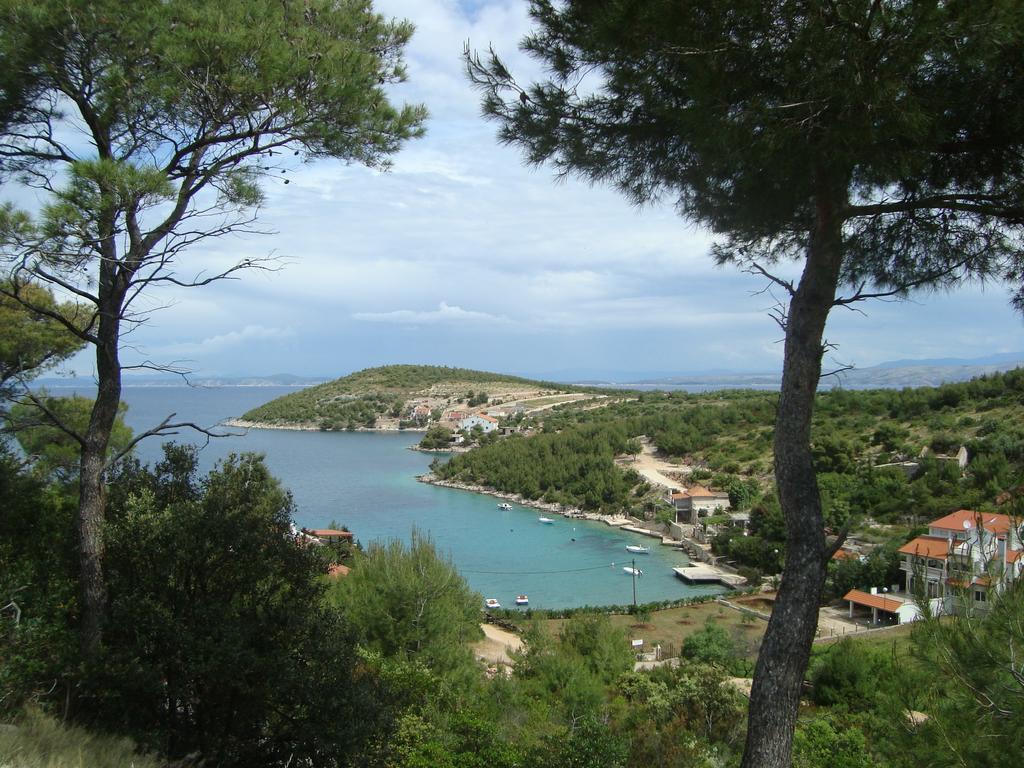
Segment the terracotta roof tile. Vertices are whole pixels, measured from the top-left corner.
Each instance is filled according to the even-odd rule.
[[[851,590],[842,598],[856,604],[881,610],[891,613],[895,613],[904,603],[898,600],[886,597],[882,595],[874,595],[858,590]]]
[[[839,549],[833,554],[831,559],[836,560],[858,560],[860,556],[856,553],[845,549]]]
[[[340,539],[349,539],[353,538],[353,533],[349,531],[343,531],[332,529],[303,529],[304,532],[317,538]]]
[[[964,524],[968,522],[970,528],[976,527],[979,517],[985,530],[998,534],[1004,534],[1008,532],[1011,526],[1011,518],[1006,515],[991,513],[981,513],[970,510],[962,509],[931,522],[928,527],[959,532],[966,530]]]
[[[907,554],[938,559],[946,559],[949,553],[949,543],[947,539],[938,537],[928,536],[919,536],[899,548],[898,553]]]

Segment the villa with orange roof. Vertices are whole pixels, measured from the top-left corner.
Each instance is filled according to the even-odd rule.
[[[1022,544],[1022,522],[1003,514],[985,513],[962,509],[931,522],[927,535],[918,536],[897,550],[902,556],[900,568],[905,574],[905,587],[908,594],[920,594],[929,599],[942,599],[945,610],[951,611],[956,607],[953,598],[963,594],[974,607],[985,608],[991,592],[1000,592],[1012,581],[1018,579],[1024,567],[1024,548]]]
[[[1008,584],[1020,577],[1024,568],[1023,521],[999,514],[959,510],[931,522],[927,534],[919,536],[903,545],[898,551],[901,556],[900,568],[904,573],[904,590],[894,587],[871,588],[869,592],[852,589],[842,598],[849,603],[850,618],[870,610],[870,623],[904,623],[921,618],[920,598],[926,599],[933,615],[964,611],[985,611],[992,594],[1002,592]]]

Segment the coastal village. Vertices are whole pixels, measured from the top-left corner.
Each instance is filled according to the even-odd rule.
[[[1024,0],[791,0],[760,2],[597,0],[0,0],[0,768],[1019,768],[1024,762],[1024,80]]]
[[[825,642],[863,631],[882,630],[919,620],[924,609],[934,616],[963,610],[963,595],[967,595],[973,610],[984,611],[991,593],[1000,592],[1019,578],[1024,562],[1021,530],[1009,516],[961,509],[929,524],[927,532],[898,548],[903,583],[881,584],[865,589],[851,589],[821,609],[817,637]],[[423,482],[490,495],[501,500],[503,508],[512,503],[550,514],[603,523],[686,553],[691,563],[673,569],[678,577],[689,584],[719,584],[737,593],[718,600],[741,614],[767,620],[779,577],[767,575],[753,583],[739,571],[735,562],[715,552],[713,542],[720,530],[738,530],[746,535],[750,521],[749,510],[733,509],[729,493],[692,480],[694,468],[661,454],[651,440],[641,435],[637,453],[617,456],[616,465],[639,474],[672,515],[656,523],[652,516],[587,511],[576,506],[547,502],[481,485],[441,479],[429,473],[418,478]],[[516,435],[527,437],[542,429],[544,413],[561,406],[600,408],[631,399],[628,395],[570,392],[531,388],[470,389],[467,383],[447,384],[409,397],[399,414],[379,417],[372,430],[420,430],[428,435],[417,449],[452,454],[470,451],[480,445]],[[511,663],[508,652],[521,646],[518,637],[499,628],[508,620],[494,613],[500,602],[489,598],[487,607],[487,639],[481,647],[481,657],[499,665]],[[947,463],[961,473],[968,471],[969,453],[963,446],[945,455],[924,447],[917,457],[876,463],[876,470],[896,469],[912,479],[925,461]],[[869,542],[851,534],[832,555],[833,562],[865,562],[874,550]],[[665,662],[660,651],[648,651],[637,638],[637,668]],[[346,575],[349,567],[337,564],[330,573],[334,577]],[[751,603],[749,593],[761,594]],[[502,641],[508,647],[496,651]],[[523,595],[520,608],[528,605]]]

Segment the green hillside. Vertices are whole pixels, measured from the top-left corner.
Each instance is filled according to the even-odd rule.
[[[888,521],[939,516],[957,508],[993,509],[999,494],[1024,482],[1024,370],[1020,369],[960,383],[900,390],[827,391],[818,395],[812,441],[825,507],[838,516],[852,514]],[[645,435],[664,458],[694,468],[688,479],[733,492],[745,507],[772,490],[772,439],[777,392],[726,391],[700,394],[654,392],[612,401],[597,409],[567,404],[529,419],[523,425],[538,433],[531,437],[511,437],[454,458],[433,470],[442,479],[489,486],[528,497],[610,511],[625,509],[642,516],[646,499],[640,479],[613,461],[614,456],[634,452],[624,447],[629,440]],[[962,473],[955,462],[940,458],[954,455],[964,445],[970,461]]]
[[[467,407],[484,405],[499,400],[506,402],[521,396],[541,396],[558,392],[593,392],[597,390],[461,368],[419,365],[394,365],[365,369],[333,381],[285,395],[244,414],[243,420],[275,425],[313,425],[326,430],[376,426],[380,419],[403,421],[411,403],[424,404],[434,412],[463,405]]]

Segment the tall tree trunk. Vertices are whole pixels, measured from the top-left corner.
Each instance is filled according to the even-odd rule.
[[[119,273],[112,258],[106,258],[100,268],[100,282],[98,294],[101,301],[97,330],[96,358],[97,392],[80,459],[78,526],[81,607],[80,648],[85,658],[95,658],[102,645],[103,622],[106,614],[107,592],[103,568],[106,501],[105,474],[109,442],[120,404],[121,390],[121,371],[119,359],[119,331],[124,292]]]
[[[802,685],[817,624],[818,610],[824,581],[826,549],[820,495],[813,465],[810,442],[814,399],[821,372],[823,330],[836,293],[842,257],[840,205],[844,198],[825,188],[818,195],[816,224],[810,240],[804,271],[791,300],[787,316],[784,364],[774,439],[774,463],[777,488],[787,530],[786,560],[781,585],[757,661],[749,706],[747,738],[742,768],[787,768],[791,763],[792,738],[797,716]]]

